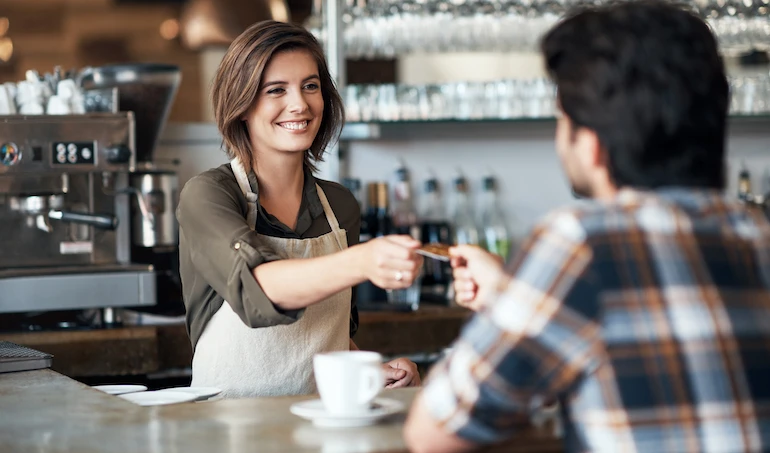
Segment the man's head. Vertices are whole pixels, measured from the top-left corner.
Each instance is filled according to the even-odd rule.
[[[588,196],[602,196],[608,187],[650,189],[667,186],[722,189],[725,183],[725,135],[728,104],[728,85],[716,42],[707,25],[692,13],[673,5],[656,1],[622,3],[594,9],[584,9],[563,20],[545,36],[542,45],[546,66],[557,87],[559,107],[563,113],[558,121],[556,139],[558,151],[575,192]]]

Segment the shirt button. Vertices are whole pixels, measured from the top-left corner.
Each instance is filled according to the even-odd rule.
[[[233,247],[234,247],[235,250],[239,250],[241,248],[241,244],[240,242],[236,242]]]

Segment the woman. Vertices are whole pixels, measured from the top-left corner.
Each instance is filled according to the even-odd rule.
[[[288,395],[315,392],[311,358],[318,352],[357,349],[351,338],[357,327],[357,311],[351,303],[351,287],[368,279],[386,289],[406,288],[412,283],[422,261],[414,252],[420,243],[404,236],[383,237],[359,245],[360,209],[352,193],[335,183],[314,178],[313,172],[327,145],[338,137],[343,121],[343,104],[331,78],[318,42],[302,27],[271,21],[254,24],[231,44],[215,76],[212,93],[215,119],[231,162],[190,179],[182,191],[177,213],[180,227],[180,261],[188,330],[194,349],[192,386],[220,386],[225,397]],[[388,387],[420,384],[415,364],[400,358],[385,365]]]

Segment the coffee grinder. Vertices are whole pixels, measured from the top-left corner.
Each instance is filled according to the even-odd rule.
[[[131,257],[134,262],[150,264],[155,269],[157,302],[155,306],[141,309],[145,311],[167,315],[179,315],[184,313],[178,259],[178,227],[175,215],[178,197],[178,178],[175,169],[159,165],[152,157],[161,132],[166,122],[181,79],[179,66],[163,64],[121,64],[91,68],[84,72],[81,83],[84,89],[102,89],[117,88],[119,111],[133,111],[136,124],[136,167],[129,175],[129,189],[132,193],[131,212]]]

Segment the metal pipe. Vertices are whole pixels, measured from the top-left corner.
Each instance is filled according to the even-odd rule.
[[[325,35],[325,50],[328,64],[331,75],[335,82],[338,90],[343,93],[346,83],[344,48],[344,29],[342,18],[344,11],[344,7],[343,0],[324,0],[323,7],[323,16]]]
[[[346,82],[346,75],[344,41],[344,30],[342,19],[344,8],[343,0],[324,0],[322,13],[325,35],[325,52],[330,73],[340,94],[344,97]],[[341,178],[340,171],[340,164],[339,143],[334,143],[328,148],[325,160],[320,166],[320,176],[325,179],[339,182]]]

